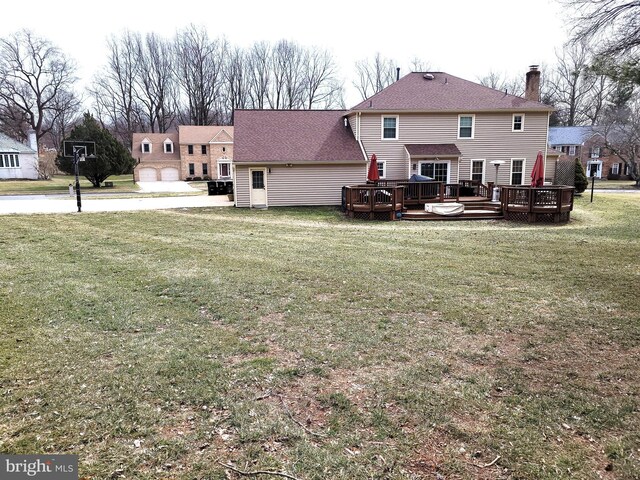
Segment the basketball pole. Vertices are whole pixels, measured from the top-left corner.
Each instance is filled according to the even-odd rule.
[[[76,185],[75,185],[78,211],[80,214],[81,210],[81,195],[79,179],[79,167],[78,163],[79,161],[78,148],[74,146],[73,151],[73,159],[74,163],[75,179]]]

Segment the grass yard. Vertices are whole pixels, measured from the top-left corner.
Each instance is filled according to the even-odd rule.
[[[632,190],[636,189],[634,181],[630,180],[616,180],[596,179],[594,184],[594,188],[598,189],[617,190]],[[591,189],[591,178],[588,178],[589,184],[587,190]]]
[[[593,204],[579,197],[571,223],[565,226],[535,226],[502,222],[374,223],[347,221],[332,209],[237,210],[232,208],[126,213],[3,217],[0,256],[0,451],[4,453],[78,453],[81,478],[240,479],[258,471],[282,472],[299,479],[640,479],[640,197],[599,194]]]
[[[75,185],[75,176],[67,175],[57,175],[49,180],[0,180],[0,195],[15,195],[68,193],[68,188],[69,184]],[[113,182],[113,187],[97,189],[92,186],[90,182],[83,177],[80,178],[80,184],[81,192],[91,193],[102,192],[117,192],[122,193],[139,191],[139,187],[132,182],[132,175],[122,175],[118,176],[111,176],[106,181]]]

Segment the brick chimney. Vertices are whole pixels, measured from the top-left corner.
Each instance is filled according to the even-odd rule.
[[[540,72],[537,65],[531,65],[529,70],[526,75],[526,80],[525,99],[538,102],[540,101]]]

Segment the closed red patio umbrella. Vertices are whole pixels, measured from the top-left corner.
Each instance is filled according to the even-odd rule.
[[[376,182],[380,179],[378,169],[377,162],[377,158],[375,154],[373,154],[371,158],[371,160],[369,168],[367,177],[368,181],[375,182]]]
[[[544,183],[544,163],[543,156],[541,151],[539,151],[536,158],[531,174],[531,187],[542,187]]]

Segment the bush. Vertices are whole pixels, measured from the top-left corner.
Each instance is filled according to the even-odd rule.
[[[192,181],[201,181],[202,179],[201,177],[197,176],[196,176],[192,178]]]
[[[581,193],[585,191],[588,185],[588,180],[585,172],[579,159],[580,158],[575,158],[575,174],[574,185],[576,193]]]
[[[205,181],[207,181],[211,180],[211,177],[209,175],[205,175],[201,178]]]

